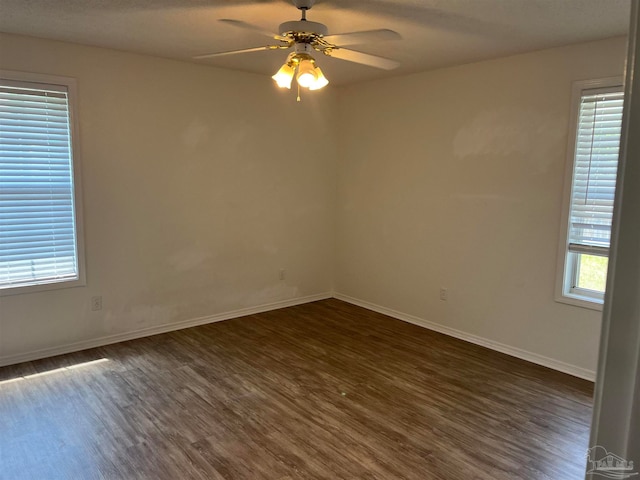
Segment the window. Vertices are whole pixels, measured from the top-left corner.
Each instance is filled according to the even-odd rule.
[[[18,293],[84,284],[80,218],[79,174],[75,134],[73,108],[75,85],[73,79],[0,71],[0,294]]]
[[[588,82],[578,82],[574,85],[573,114],[573,131],[568,150],[568,165],[560,259],[558,300],[592,308],[601,308],[605,291],[617,171],[623,107],[623,91],[620,79],[605,79]]]

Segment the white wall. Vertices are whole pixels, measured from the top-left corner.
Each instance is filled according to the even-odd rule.
[[[74,77],[78,79],[81,156],[83,179],[87,286],[46,292],[0,297],[0,361],[7,363],[21,354],[260,305],[330,292],[332,271],[335,156],[335,139],[329,119],[335,99],[330,91],[306,95],[298,105],[293,92],[280,92],[267,77],[115,51],[9,35],[0,35],[0,68]],[[103,295],[103,311],[90,312],[90,297]],[[286,268],[286,281],[278,280],[279,268]]]
[[[620,38],[554,49],[343,88],[339,96],[339,147],[336,291],[344,295],[530,353],[589,377],[596,368],[601,313],[553,301],[572,80],[622,75],[626,41]],[[439,301],[439,287],[448,287],[449,301]]]
[[[333,276],[337,293],[535,355],[588,375],[595,369],[601,313],[553,301],[563,176],[567,140],[571,81],[623,74],[625,39],[612,39],[318,92],[297,105],[291,92],[280,92],[266,77],[114,51],[8,35],[0,35],[0,68],[70,76],[78,78],[88,280],[88,286],[33,294],[0,297],[0,363],[40,350],[285,300],[301,299],[331,290]],[[89,302],[92,295],[103,295],[104,310],[91,313]],[[440,285],[450,290],[447,303],[437,299]],[[287,269],[287,280],[278,281],[278,269]]]

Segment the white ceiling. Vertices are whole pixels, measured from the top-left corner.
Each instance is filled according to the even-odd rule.
[[[630,0],[317,0],[307,19],[327,24],[330,34],[381,28],[396,30],[403,40],[353,46],[349,48],[398,60],[402,65],[396,70],[389,72],[321,56],[317,61],[333,84],[344,84],[465,63],[522,52],[627,34]],[[299,19],[299,13],[289,0],[0,0],[0,31],[79,43],[190,61],[193,55],[272,44],[267,37],[219,22],[223,18],[242,20],[276,33],[280,22]],[[272,75],[286,58],[286,51],[262,51],[201,61],[216,66]]]

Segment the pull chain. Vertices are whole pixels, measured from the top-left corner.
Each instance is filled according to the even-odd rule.
[[[296,81],[297,89],[297,102],[300,102],[301,101],[300,92],[300,86]]]

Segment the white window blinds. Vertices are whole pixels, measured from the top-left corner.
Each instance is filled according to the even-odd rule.
[[[76,236],[74,216],[73,175],[68,94],[64,86],[20,83],[0,80],[0,289],[78,279],[78,269]]]
[[[583,92],[579,113],[575,150],[575,158],[570,210],[569,241],[569,251],[598,255],[608,255],[613,211],[623,107],[623,93],[619,87],[614,89],[588,90]]]

